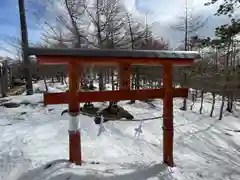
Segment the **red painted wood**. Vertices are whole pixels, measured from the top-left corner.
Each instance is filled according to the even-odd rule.
[[[122,62],[129,64],[135,64],[154,65],[158,65],[167,63],[171,63],[177,66],[186,66],[191,65],[194,61],[194,59],[170,59],[150,58],[136,58],[132,59],[128,58],[129,59],[123,58],[113,58],[105,57],[107,58],[101,57],[77,57],[57,56],[37,56],[37,60],[39,64],[50,64],[54,65],[59,64],[68,64],[68,62],[72,62],[80,64],[95,64],[95,65],[99,64],[104,65],[117,65],[120,63],[124,63]]]
[[[69,153],[70,161],[71,163],[75,163],[76,165],[80,165],[82,164],[81,151],[81,134],[79,130],[75,131],[69,131]]]
[[[72,117],[73,116],[78,116],[80,106],[78,101],[76,97],[78,96],[79,82],[79,75],[78,64],[74,63],[69,63],[68,67],[69,77],[69,90],[68,94],[69,102],[68,100],[69,106],[69,111]],[[79,129],[78,131],[78,129],[75,131],[69,131],[69,150],[70,162],[74,163],[77,165],[81,165],[82,161],[81,152],[81,144],[80,139],[81,141]]]
[[[69,101],[69,112],[74,112],[78,113],[79,112],[79,108],[80,106],[78,100],[75,98],[78,96],[79,82],[80,75],[78,67],[79,67],[78,64],[74,63],[70,63],[68,66],[69,78],[69,90],[68,95]]]
[[[78,96],[74,98],[80,103],[87,102],[99,102],[110,101],[131,100],[143,100],[150,99],[163,98],[166,91],[162,88],[158,89],[152,89],[132,90],[125,90],[111,91],[91,92],[78,92]],[[48,93],[44,94],[44,103],[45,105],[52,104],[68,104],[69,100],[69,95],[70,94],[62,92],[64,93]],[[188,95],[188,89],[186,88],[175,88],[177,89],[173,89],[173,97],[187,97]]]
[[[163,160],[165,164],[172,167],[174,166],[173,157],[173,97],[172,76],[173,67],[171,63],[164,65],[163,70],[163,88],[165,89],[165,93],[163,101],[164,106],[163,107]]]

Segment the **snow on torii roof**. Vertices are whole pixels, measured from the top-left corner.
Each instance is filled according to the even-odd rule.
[[[89,49],[69,48],[28,48],[28,55],[43,56],[63,56],[94,57],[107,57],[112,58],[110,57],[125,58],[144,58],[175,59],[200,59],[200,55],[198,52],[194,51],[173,51],[151,50],[129,50],[117,49],[119,50],[113,49]]]

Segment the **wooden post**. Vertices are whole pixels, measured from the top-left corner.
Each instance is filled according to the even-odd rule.
[[[31,72],[31,63],[29,59],[27,49],[28,51],[28,35],[26,19],[25,9],[25,5],[24,0],[18,0],[19,9],[19,13],[21,29],[21,41],[22,53],[24,65],[24,74],[26,81],[27,96],[28,95],[32,95],[33,93],[32,75]]]
[[[1,85],[1,91],[2,97],[6,97],[7,95],[9,85],[8,78],[8,70],[7,65],[8,67],[7,60],[4,60],[2,63],[2,65],[1,70],[3,71],[0,78],[1,83],[0,87]]]
[[[172,167],[174,166],[173,157],[173,96],[172,77],[172,71],[173,67],[171,63],[165,63],[163,67],[163,87],[165,91],[164,100],[163,98],[164,103],[163,110],[163,162],[169,166]]]
[[[79,126],[79,122],[78,117],[80,105],[76,97],[77,97],[78,93],[79,85],[79,77],[80,79],[78,65],[77,63],[70,63],[68,64],[69,78],[69,113],[71,117],[70,119],[69,126],[69,150],[70,162],[74,163],[77,165],[81,165],[82,161],[81,154],[81,136]]]

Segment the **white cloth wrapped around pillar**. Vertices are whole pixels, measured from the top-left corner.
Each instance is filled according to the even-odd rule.
[[[69,120],[69,131],[78,131],[80,129],[79,124],[79,117],[77,116],[71,116]]]

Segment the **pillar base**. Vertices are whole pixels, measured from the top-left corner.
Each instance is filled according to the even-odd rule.
[[[174,167],[173,154],[173,127],[167,128],[163,126],[162,128],[163,130],[163,160],[164,164],[165,164],[170,167]]]
[[[170,167],[176,167],[173,161],[163,161],[164,164]]]
[[[80,130],[70,131],[69,129],[69,150],[70,162],[73,163],[77,165],[82,165],[81,148],[81,135]]]

